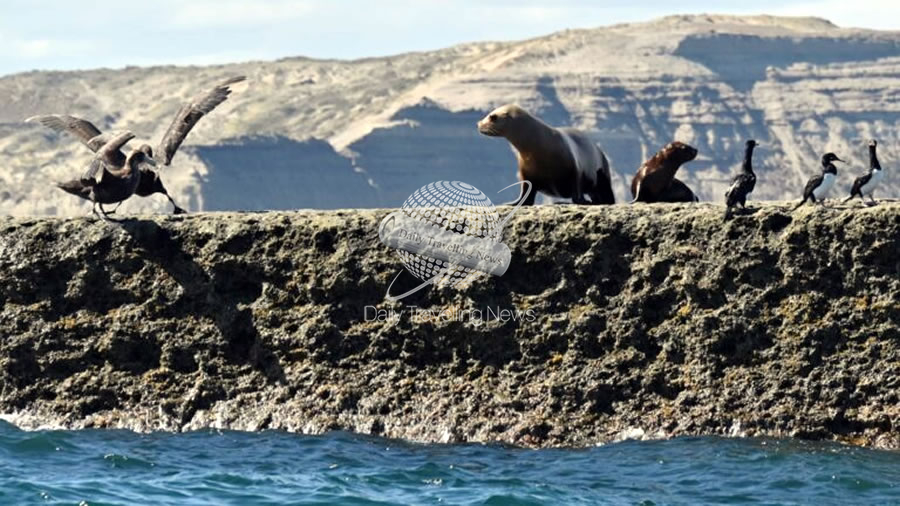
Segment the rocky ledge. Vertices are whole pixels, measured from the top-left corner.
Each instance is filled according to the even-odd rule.
[[[396,304],[383,301],[386,288],[401,268],[396,255],[378,242],[375,226],[386,211],[250,213],[139,217],[115,226],[89,219],[0,219],[0,413],[21,427],[104,427],[181,431],[211,427],[247,430],[278,429],[308,433],[345,430],[426,442],[503,442],[529,446],[585,446],[622,438],[712,434],[830,439],[888,448],[900,445],[900,203],[888,202],[869,209],[861,205],[789,212],[787,204],[767,203],[755,212],[723,223],[721,207],[712,205],[548,206],[524,210],[509,223],[505,235],[513,260],[505,276],[483,278],[464,291],[433,287]]]

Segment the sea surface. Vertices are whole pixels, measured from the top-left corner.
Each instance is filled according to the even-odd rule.
[[[596,504],[649,505],[691,504],[900,504],[900,452],[877,451],[828,443],[765,439],[685,438],[663,441],[629,441],[585,449],[532,450],[492,445],[422,445],[342,433],[308,436],[276,432],[249,433],[208,431],[179,434],[99,430],[26,432],[0,421],[0,505],[16,504],[184,504],[323,504],[371,505],[392,504],[480,504],[489,505]]]

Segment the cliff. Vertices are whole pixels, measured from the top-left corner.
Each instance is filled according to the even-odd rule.
[[[141,141],[156,144],[183,100],[230,75],[246,74],[249,80],[192,132],[163,178],[176,200],[190,211],[218,211],[399,206],[412,191],[435,180],[462,180],[490,193],[515,181],[515,160],[506,142],[478,135],[474,123],[499,104],[516,101],[553,125],[571,125],[585,130],[603,146],[612,164],[617,199],[624,201],[630,179],[641,163],[672,139],[697,146],[699,158],[681,169],[680,175],[703,199],[719,201],[741,159],[745,139],[759,140],[757,198],[793,199],[828,150],[851,162],[841,168],[840,188],[847,188],[868,167],[865,140],[877,137],[884,168],[893,171],[900,154],[900,33],[841,28],[821,19],[762,16],[670,16],[648,22],[566,31],[517,42],[476,42],[434,51],[352,61],[315,60],[302,58],[201,67],[162,67],[26,73],[0,77],[0,214],[70,216],[89,212],[87,204],[48,187],[48,183],[73,178],[88,164],[91,155],[74,140],[22,122],[31,114],[71,113],[91,119],[102,129],[133,130]],[[127,212],[163,211],[168,201],[160,196],[125,203]],[[883,196],[900,196],[900,179],[888,177],[880,191]]]
[[[88,219],[0,219],[0,413],[23,427],[123,427],[138,430],[186,430],[213,427],[254,430],[281,429],[311,433],[340,429],[422,441],[499,441],[529,446],[590,445],[621,438],[705,434],[795,436],[900,449],[900,256],[900,203],[787,211],[787,204],[769,203],[753,214],[722,223],[722,208],[713,205],[547,206],[524,210],[510,222],[504,235],[513,259],[506,275],[481,279],[465,291],[432,287],[398,303],[384,303],[385,288],[401,268],[397,256],[377,242],[376,225],[386,210],[142,216],[116,227]]]

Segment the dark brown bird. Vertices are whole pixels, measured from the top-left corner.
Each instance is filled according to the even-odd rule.
[[[741,172],[733,177],[731,185],[725,194],[726,205],[725,220],[729,220],[732,215],[732,211],[739,203],[742,210],[746,210],[746,199],[754,190],[757,179],[752,167],[752,157],[754,148],[758,145],[756,141],[752,139],[745,142],[745,154],[742,166]]]
[[[870,169],[868,173],[855,179],[849,196],[842,202],[847,203],[856,196],[869,206],[878,204],[873,195],[874,190],[883,179],[884,175],[876,153],[877,141],[873,139],[869,141],[868,145],[869,149]],[[866,202],[863,195],[868,195],[870,201]]]
[[[821,159],[822,169],[821,174],[811,177],[805,186],[802,200],[793,210],[797,209],[811,199],[814,204],[825,206],[824,196],[833,187],[837,174],[837,167],[832,163],[836,161],[843,162],[838,156],[833,153],[826,153]]]
[[[137,149],[148,158],[157,160],[166,166],[170,165],[173,157],[188,134],[201,118],[226,100],[231,93],[230,85],[246,80],[246,76],[237,76],[228,79],[208,91],[197,96],[181,107],[163,137],[156,151],[156,159],[153,150],[147,143]],[[30,118],[26,121],[36,121],[58,132],[68,132],[73,134],[95,153],[106,140],[106,136],[87,120],[67,115],[44,115]],[[186,212],[177,205],[168,193],[158,173],[145,164],[141,164],[140,175],[135,194],[144,197],[157,193],[165,195],[172,204],[174,215]],[[125,156],[122,155],[121,163],[109,166],[113,169],[123,166]],[[106,160],[101,161],[106,164]]]
[[[126,157],[121,150],[122,146],[136,136],[131,132],[125,132],[108,136],[98,135],[93,137],[90,142],[97,145],[96,140],[108,139],[96,149],[95,155],[82,178],[56,184],[58,187],[69,193],[93,202],[92,212],[104,221],[111,221],[103,205],[108,204],[120,203],[134,194],[141,178],[141,171],[146,164],[152,166],[157,163],[142,151],[133,149]],[[100,213],[96,212],[99,206]]]

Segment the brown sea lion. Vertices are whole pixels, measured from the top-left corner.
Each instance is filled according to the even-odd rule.
[[[569,198],[576,204],[614,204],[615,200],[610,181],[609,162],[601,150],[585,133],[573,128],[553,128],[517,105],[508,104],[494,110],[477,123],[478,130],[483,135],[506,138],[514,148],[518,161],[518,180],[529,181],[534,188],[525,195],[524,185],[519,197],[513,204],[533,205],[537,191],[554,197]]]
[[[697,149],[681,142],[676,141],[668,144],[640,167],[631,184],[631,191],[634,198],[633,202],[694,202],[698,200],[695,194],[682,182],[675,178],[675,174],[683,163],[693,160],[697,155]]]
[[[657,202],[666,202],[670,203],[685,202],[699,202],[699,199],[693,191],[683,182],[676,178],[673,178],[672,182],[668,188],[658,197]]]

